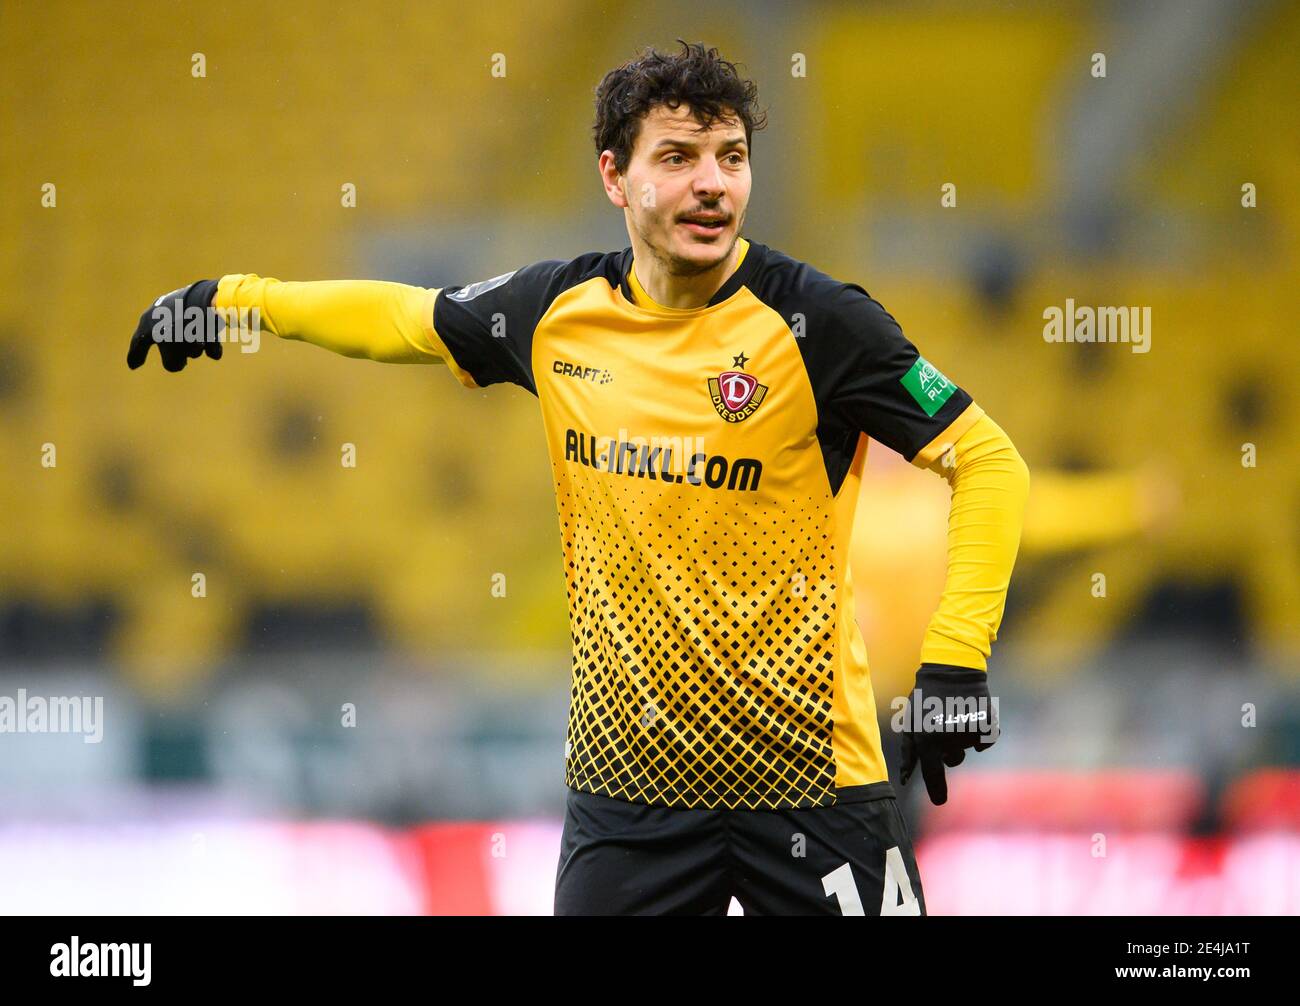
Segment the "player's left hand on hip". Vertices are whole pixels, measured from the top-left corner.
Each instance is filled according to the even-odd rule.
[[[961,765],[969,748],[980,752],[992,746],[999,734],[997,710],[990,696],[986,671],[939,664],[923,664],[917,674],[915,687],[908,700],[903,719],[900,783],[906,786],[919,762],[930,801],[937,806],[945,803],[948,795],[945,768]]]

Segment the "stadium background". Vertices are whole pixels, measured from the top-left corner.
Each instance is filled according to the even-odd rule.
[[[127,337],[150,298],[191,279],[246,271],[288,279],[374,277],[437,286],[485,278],[532,261],[627,245],[623,223],[598,186],[590,135],[594,84],[641,45],[705,39],[757,79],[772,126],[756,136],[749,236],[864,286],[899,318],[906,333],[1009,432],[1034,473],[1030,511],[992,672],[1007,729],[997,747],[950,773],[952,800],[940,809],[904,790],[931,910],[940,913],[1300,913],[1300,403],[1294,305],[1300,270],[1300,6],[1286,3],[1000,4],[663,3],[646,13],[619,4],[191,4],[5,3],[0,9],[0,514],[0,695],[103,696],[104,739],[0,732],[0,912],[549,912],[558,840],[569,647],[553,503],[536,401],[515,387],[468,393],[442,368],[379,366],[276,340],[176,376],[124,367]],[[943,579],[947,485],[877,447],[863,480],[854,573],[882,716],[909,682]],[[1045,342],[1043,310],[1075,303],[1151,308],[1151,348]]]

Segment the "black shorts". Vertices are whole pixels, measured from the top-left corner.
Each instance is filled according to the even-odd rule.
[[[925,915],[924,896],[906,826],[890,789],[877,799],[816,808],[788,810],[698,810],[657,807],[568,790],[555,896],[555,915],[726,915],[733,895],[746,915]]]

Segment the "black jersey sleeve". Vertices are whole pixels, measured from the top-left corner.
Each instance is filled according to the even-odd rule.
[[[817,298],[819,309],[807,338],[824,341],[815,354],[818,361],[819,407],[830,413],[823,419],[867,434],[911,461],[928,444],[945,431],[972,403],[972,397],[923,357],[892,316],[860,286],[836,282],[822,287]]]
[[[801,353],[817,407],[817,436],[823,448],[830,485],[837,492],[855,452],[857,440],[865,433],[915,463],[928,464],[942,434],[957,436],[981,414],[970,395],[923,357],[891,315],[859,285],[840,281],[795,258],[751,242],[750,256],[757,251],[763,262],[748,284],[756,297],[783,317]]]
[[[531,359],[533,333],[562,286],[561,278],[566,262],[548,259],[490,279],[466,285],[455,285],[442,288],[435,299],[433,323],[435,330],[458,366],[480,387],[503,382],[513,383],[536,395]]]
[[[568,260],[553,259],[533,263],[512,272],[465,286],[441,287],[434,303],[433,328],[459,370],[480,387],[506,382],[513,383],[536,395],[537,389],[532,369],[532,351],[535,332],[558,297],[574,286],[597,279],[615,284],[612,272],[621,253],[589,252]]]

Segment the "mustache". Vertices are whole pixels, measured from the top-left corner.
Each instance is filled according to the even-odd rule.
[[[733,216],[728,212],[718,209],[700,208],[695,210],[689,211],[678,216],[677,220],[684,220],[695,217],[707,217],[720,219],[724,222],[730,222]]]

